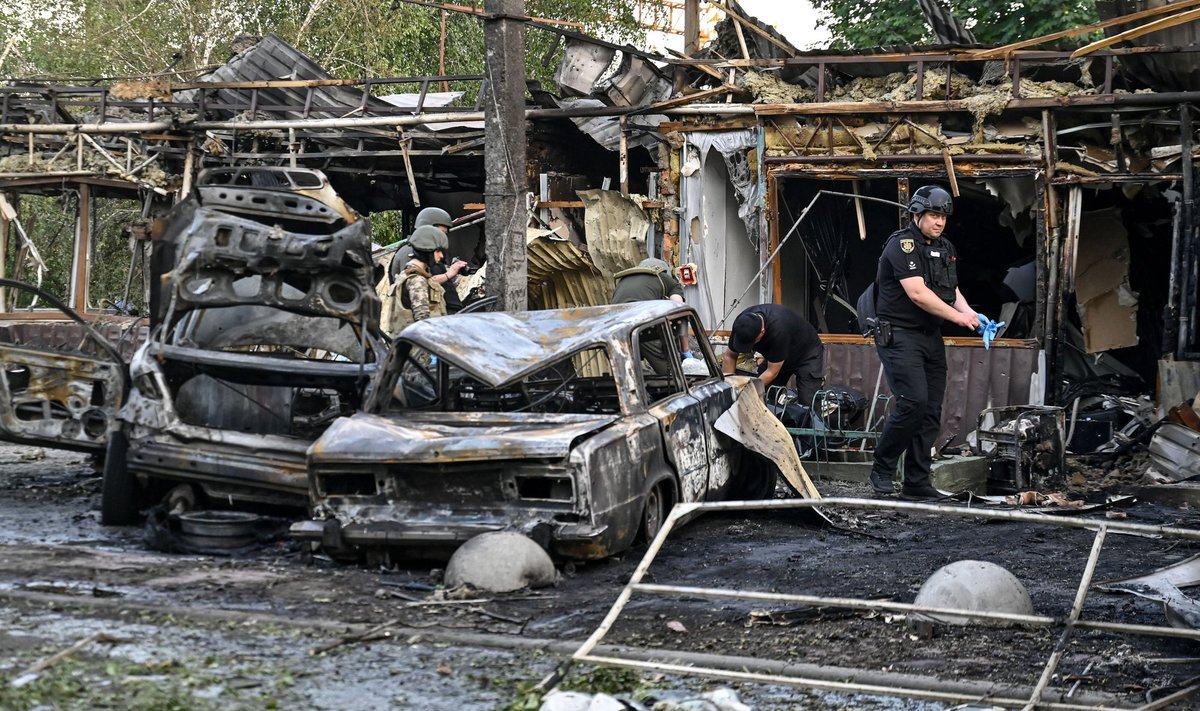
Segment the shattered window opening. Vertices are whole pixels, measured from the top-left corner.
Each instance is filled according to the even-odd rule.
[[[607,351],[604,347],[594,347],[552,363],[517,381],[494,387],[473,377],[461,369],[416,346],[409,346],[392,393],[392,399],[387,411],[392,412],[419,409],[441,409],[458,412],[589,414],[616,414],[620,412],[620,400]]]
[[[634,338],[635,352],[639,353],[639,378],[647,404],[653,404],[686,391],[679,368],[676,364],[680,361],[681,357],[670,343],[671,339],[668,335],[665,323],[656,323],[637,331]]]

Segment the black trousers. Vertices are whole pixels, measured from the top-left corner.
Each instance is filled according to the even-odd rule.
[[[821,389],[824,383],[824,348],[822,343],[818,343],[816,347],[809,351],[794,369],[780,371],[773,384],[787,387],[793,375],[797,378],[795,388],[798,398],[797,403],[812,408],[816,392]],[[764,359],[757,369],[760,375],[767,369],[768,363]]]
[[[945,349],[940,332],[893,328],[893,343],[888,346],[876,346],[889,385],[894,396],[892,410],[875,448],[873,471],[886,480],[894,478],[900,456],[904,455],[904,486],[931,486],[931,451],[940,428],[947,371]]]

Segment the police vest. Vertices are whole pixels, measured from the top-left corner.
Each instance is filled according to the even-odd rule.
[[[923,244],[919,245],[924,258],[924,280],[929,289],[935,293],[943,302],[953,305],[956,300],[956,290],[958,286],[957,268],[956,263],[952,250],[943,245],[940,240],[931,245]]]

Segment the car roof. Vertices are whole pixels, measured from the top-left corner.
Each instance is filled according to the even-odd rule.
[[[399,335],[399,340],[411,342],[457,365],[477,379],[494,387],[523,377],[534,370],[589,346],[627,338],[633,330],[649,322],[671,314],[688,312],[691,308],[666,299],[625,304],[519,312],[483,312],[451,315],[419,321],[405,328]]]

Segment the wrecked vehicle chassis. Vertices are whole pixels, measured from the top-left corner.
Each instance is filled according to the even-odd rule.
[[[101,515],[106,524],[130,523],[173,484],[195,485],[208,497],[208,505],[269,504],[307,510],[309,501],[304,452],[334,418],[355,411],[385,343],[378,329],[379,305],[373,289],[369,225],[342,202],[317,170],[257,168],[211,170],[201,174],[196,194],[175,207],[155,239],[155,266],[162,274],[160,292],[152,294],[153,326],[148,340],[135,353],[129,365],[131,389],[108,444]]]
[[[765,469],[736,442],[713,428],[742,387],[757,387],[757,380],[723,377],[706,339],[694,338],[693,352],[701,353],[703,374],[684,376],[678,339],[669,334],[703,334],[692,308],[665,302],[517,313],[463,314],[414,323],[399,334],[361,413],[336,421],[309,451],[315,518],[293,526],[292,535],[318,542],[333,553],[355,547],[424,556],[445,554],[476,534],[503,529],[518,529],[561,558],[594,559],[620,553],[640,537],[653,538],[674,503],[771,496],[778,471]]]

